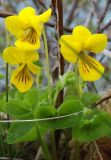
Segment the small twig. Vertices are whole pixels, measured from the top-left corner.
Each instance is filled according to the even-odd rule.
[[[109,7],[111,3],[111,0],[108,0],[108,1],[102,15],[101,16],[98,21],[98,26],[97,30],[99,30],[102,23],[105,17]]]
[[[111,98],[111,94],[110,96],[108,96],[102,99],[98,102],[95,104],[91,105],[90,109],[91,108],[96,107],[98,105],[107,100]]]
[[[80,0],[77,0],[73,1],[72,7],[66,21],[67,25],[69,26],[72,21],[74,17],[75,12],[77,8],[79,1]]]
[[[5,18],[9,16],[15,15],[16,13],[4,11],[0,11],[0,17]]]
[[[55,22],[47,22],[46,25],[53,28],[54,27],[56,26]],[[63,29],[64,31],[69,32],[71,33],[73,29],[74,28],[69,28],[64,26]]]
[[[42,152],[41,145],[38,150],[36,155],[35,160],[40,160],[42,158],[40,158],[42,154]]]
[[[96,31],[98,34],[98,32],[101,33],[108,28],[111,24],[111,19],[108,23],[104,24],[101,28]]]
[[[99,17],[98,13],[97,10],[98,12],[98,7],[95,1],[93,0],[89,0],[90,4],[91,4],[91,8],[93,13],[97,19],[98,21]]]
[[[37,1],[38,0],[32,0],[37,9],[39,9],[39,5]]]
[[[45,2],[42,2],[45,0],[41,1],[43,0],[38,0],[40,5],[45,9],[47,9],[46,4],[45,6]]]
[[[12,0],[8,0],[9,6],[10,4],[11,10],[12,8],[15,13],[18,11],[16,11],[16,7],[13,5],[13,1]]]
[[[86,20],[84,24],[86,27],[88,26],[93,16],[93,13],[92,10],[86,18]]]
[[[0,157],[0,160],[10,160],[10,158],[8,157]],[[12,159],[15,160],[22,160],[24,159],[14,158]]]
[[[102,156],[97,145],[96,141],[93,141],[94,144],[97,151],[100,158],[100,160],[103,160]]]
[[[51,0],[51,4],[54,16],[55,16],[56,20],[57,20],[57,19],[56,6],[56,0]]]
[[[10,12],[0,11],[0,17],[5,18],[9,16],[16,15],[16,13]],[[55,22],[47,22],[46,25],[53,28],[57,25],[56,24]],[[63,29],[67,32],[72,32],[73,28],[63,27]]]

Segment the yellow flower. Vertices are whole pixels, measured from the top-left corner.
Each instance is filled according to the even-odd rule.
[[[5,23],[7,28],[12,34],[16,36],[17,39],[15,43],[16,46],[24,50],[32,50],[39,49],[40,47],[40,38],[43,28],[43,24],[46,23],[49,19],[51,15],[51,9],[49,9],[42,14],[37,16],[35,10],[31,7],[26,7],[20,11],[18,15],[10,16],[5,19]]]
[[[36,74],[40,72],[40,67],[39,67],[32,63],[33,62],[37,61],[39,59],[39,55],[33,51],[25,51],[18,49],[20,48],[15,47],[11,47],[13,46],[6,48],[3,53],[3,59],[8,63],[12,65],[19,65],[19,67],[12,72],[11,83],[17,87],[20,92],[25,92],[30,89],[33,83],[33,81],[32,74]]]
[[[73,29],[72,35],[65,35],[61,36],[60,41],[61,48],[61,52],[64,58],[65,59],[70,62],[75,63],[77,63],[79,70],[80,75],[84,81],[94,81],[99,79],[102,75],[104,71],[104,67],[96,60],[90,56],[87,55],[88,52],[100,53],[101,52],[104,50],[107,44],[107,36],[104,34],[92,34],[89,30],[89,29],[81,25],[79,25]]]

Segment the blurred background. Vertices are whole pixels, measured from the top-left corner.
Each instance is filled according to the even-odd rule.
[[[94,82],[95,87],[98,92],[101,92],[106,91],[111,88],[111,0],[62,0],[63,4],[63,18],[64,34],[71,34],[72,30],[76,25],[80,25],[81,24],[88,27],[93,33],[103,33],[107,34],[108,38],[108,45],[106,49],[103,54],[96,55],[96,58],[103,64],[105,68],[105,72],[102,78],[98,81]],[[27,6],[31,6],[35,8],[38,14],[42,13],[44,11],[50,7],[53,9],[53,13],[51,19],[49,20],[51,21],[46,24],[47,36],[49,51],[50,62],[50,66],[51,72],[53,76],[53,79],[56,78],[56,74],[58,63],[58,59],[57,55],[58,51],[58,36],[56,24],[57,23],[56,19],[57,15],[51,0],[0,0],[0,90],[1,94],[5,89],[5,69],[6,65],[2,58],[2,53],[5,47],[7,47],[6,36],[6,31],[4,22],[4,18],[12,14],[16,14],[23,8]],[[18,157],[28,160],[33,160],[36,154],[36,143],[23,143],[24,144],[19,144],[12,148],[15,149],[15,156]],[[41,47],[39,51],[40,55],[40,59],[42,60],[42,64],[39,64],[44,67],[43,72],[44,77],[41,77],[42,81],[41,83],[46,86],[46,76],[44,62],[45,55],[44,50],[43,43],[41,37]],[[65,71],[73,70],[73,65],[66,62],[65,63]],[[68,148],[69,146],[69,151],[70,153],[70,148],[73,147],[71,142],[70,141]],[[11,42],[13,45],[13,39],[11,36]],[[89,160],[88,156],[83,160]],[[64,156],[60,158],[62,159],[64,160]],[[109,91],[108,94],[111,94]],[[90,159],[93,160],[97,160],[95,159]],[[6,147],[8,146],[4,146],[4,148]],[[11,67],[10,70],[11,72]],[[18,147],[18,152],[17,150]]]
[[[110,75],[111,63],[111,51],[110,53],[111,45],[110,46],[111,38],[111,9],[110,0],[63,0],[63,18],[64,30],[64,34],[71,34],[73,27],[81,24],[87,26],[93,33],[96,32],[102,32],[107,34],[108,38],[108,43],[107,50],[103,51],[106,53],[97,55],[97,59],[101,61],[105,67],[105,72],[103,78],[100,80],[95,82],[95,85],[98,91],[101,91],[110,87],[111,73]],[[35,8],[38,14],[42,13],[44,11],[50,7],[52,7],[51,1],[49,0],[0,0],[0,91],[1,91],[5,89],[4,73],[5,75],[5,64],[1,58],[3,50],[6,46],[6,32],[4,22],[4,17],[11,14],[16,13],[17,13],[23,8],[27,6],[31,6]],[[57,40],[56,19],[57,14],[54,11],[50,21],[47,25],[46,23],[47,31],[47,36],[49,49],[51,72],[56,71],[56,68],[58,64],[57,54],[58,50]],[[43,45],[41,45],[41,49],[39,51],[41,59],[44,59],[44,54]],[[67,64],[67,61],[66,63],[66,70],[67,72],[68,66],[70,70],[72,64]],[[44,79],[43,81],[44,85],[46,83]],[[11,37],[12,41],[13,43],[13,39]],[[104,56],[107,54],[109,56]],[[6,11],[6,15],[5,14]]]

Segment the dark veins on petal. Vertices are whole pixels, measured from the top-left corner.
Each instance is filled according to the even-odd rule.
[[[98,65],[93,59],[86,55],[85,54],[83,58],[82,56],[81,62],[82,61],[81,63],[83,71],[83,74],[87,74],[85,73],[90,72],[90,70],[94,69],[98,71],[99,73],[98,67],[97,69]]]
[[[32,45],[36,44],[37,42],[38,37],[37,32],[32,28],[30,28],[26,30],[22,38],[23,43],[24,42],[27,42],[31,44]]]
[[[21,82],[26,83],[28,81],[29,81],[30,76],[29,78],[27,71],[28,73],[27,66],[23,66],[25,67],[19,72],[18,73],[15,78],[18,82],[23,81]]]

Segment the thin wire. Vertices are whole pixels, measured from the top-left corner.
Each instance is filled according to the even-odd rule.
[[[65,115],[61,116],[51,117],[47,118],[33,119],[23,120],[25,119],[21,120],[0,120],[0,123],[6,123],[11,122],[9,123],[20,122],[36,122],[34,121],[39,122],[44,121],[53,120],[60,119],[68,117],[75,115],[77,115],[84,112],[84,110],[83,110],[79,112],[78,112]]]

